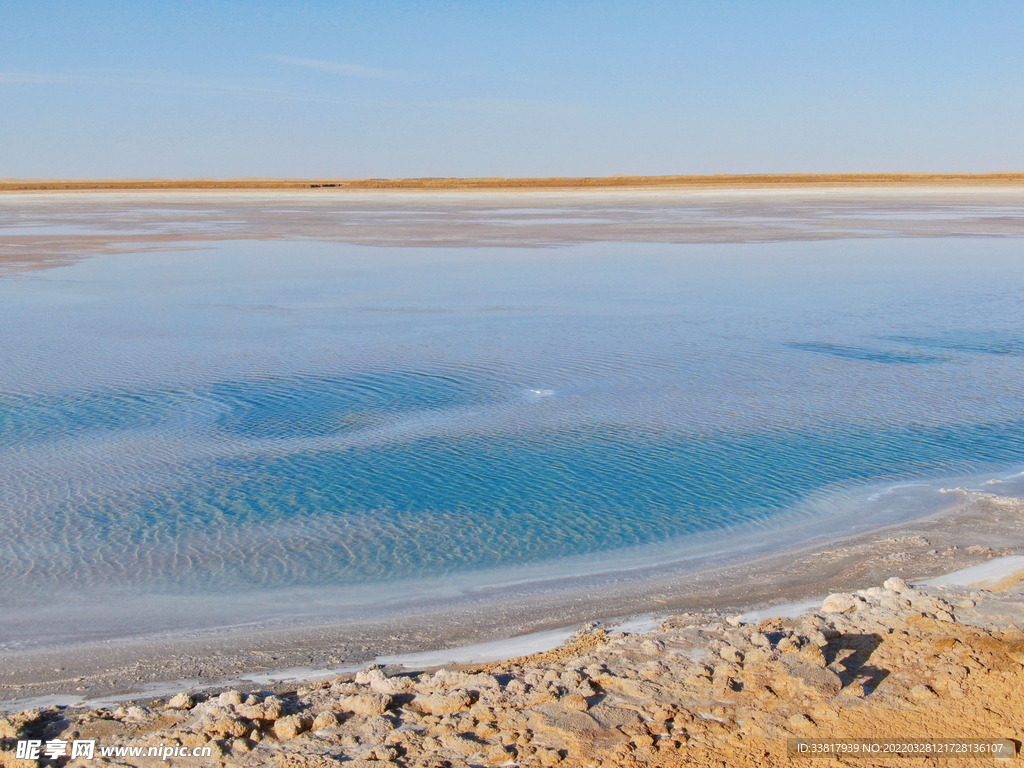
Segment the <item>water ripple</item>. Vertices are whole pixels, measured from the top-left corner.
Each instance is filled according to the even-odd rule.
[[[83,280],[12,284],[0,280],[3,369],[0,376],[0,601],[110,588],[199,597],[305,587],[350,587],[588,558],[604,564],[630,548],[675,545],[698,534],[723,543],[736,534],[856,512],[901,483],[934,487],[944,478],[1024,466],[1023,313],[1016,283],[997,293],[984,272],[973,282],[957,272],[937,288],[930,251],[919,267],[931,280],[897,282],[880,267],[868,295],[830,274],[808,277],[808,264],[777,252],[770,269],[740,251],[662,253],[633,248],[590,254],[598,280],[562,254],[481,261],[474,253],[446,253],[453,266],[394,272],[385,255],[355,252],[331,261],[291,251],[260,279],[227,258],[175,256],[165,271],[83,262],[68,270]],[[196,274],[167,291],[184,258]],[[817,243],[815,255],[840,247]]]

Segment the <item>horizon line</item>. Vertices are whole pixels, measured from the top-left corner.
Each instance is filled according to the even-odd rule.
[[[1024,172],[952,173],[909,172],[881,172],[877,173],[799,173],[765,174],[641,175],[523,177],[436,177],[376,178],[313,177],[155,178],[0,179],[0,191],[94,191],[296,189],[389,190],[562,189],[650,187],[729,187],[919,185],[965,184],[1002,185],[1024,184]]]

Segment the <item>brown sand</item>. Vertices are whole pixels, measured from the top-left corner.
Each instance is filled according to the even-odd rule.
[[[193,695],[184,692],[146,704],[78,711],[32,710],[0,720],[0,766],[28,766],[12,755],[15,739],[97,739],[100,745],[210,747],[211,757],[171,759],[170,765],[266,766],[324,768],[328,766],[432,768],[455,766],[708,766],[775,766],[807,764],[807,758],[787,757],[787,738],[883,739],[890,743],[912,739],[1003,739],[1015,754],[1024,736],[1024,593],[1019,584],[1000,594],[976,587],[915,588],[896,578],[862,592],[831,595],[817,610],[793,619],[766,619],[755,624],[711,614],[677,616],[648,634],[611,635],[593,626],[582,629],[566,647],[500,663],[422,672],[376,667],[288,691],[238,691]],[[908,766],[933,764],[922,757],[817,758],[810,765]],[[153,765],[157,759],[120,758],[119,765]],[[991,759],[971,759],[967,765],[991,765]]]

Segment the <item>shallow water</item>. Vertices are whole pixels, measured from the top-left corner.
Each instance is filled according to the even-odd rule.
[[[701,549],[724,549],[773,528],[785,538],[899,519],[941,505],[940,485],[1019,472],[1024,461],[1024,273],[1018,239],[942,239],[727,245],[598,244],[551,249],[379,248],[304,242],[235,242],[183,251],[94,257],[65,267],[0,279],[0,599],[0,606],[21,619],[0,632],[0,643],[30,636],[52,619],[54,603],[118,594],[187,597],[195,626],[215,624],[234,600],[255,597],[274,595],[260,609],[268,620],[282,612],[290,590],[385,585],[359,593],[377,601],[390,584],[434,589],[531,573],[556,574],[665,561]],[[338,600],[339,616],[361,599]]]

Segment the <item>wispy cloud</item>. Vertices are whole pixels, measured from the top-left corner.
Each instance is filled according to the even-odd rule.
[[[71,75],[67,75],[47,73],[16,72],[0,72],[0,84],[60,84],[81,82],[79,79]]]
[[[406,73],[398,71],[386,70],[359,65],[339,63],[330,61],[272,55],[267,58],[280,63],[332,72],[348,76],[379,79],[399,79],[407,77]]]
[[[348,99],[319,94],[298,92],[278,87],[268,87],[258,81],[221,78],[196,77],[170,72],[160,72],[136,70],[83,70],[72,72],[48,72],[0,71],[0,87],[24,85],[45,86],[73,85],[87,87],[107,87],[150,92],[197,91],[244,99],[278,102],[309,102],[350,103]]]
[[[17,84],[60,85],[69,84],[89,86],[124,86],[144,88],[209,90],[213,91],[236,90],[257,90],[241,83],[217,79],[185,76],[171,72],[162,72],[139,70],[111,70],[80,70],[73,72],[52,71],[48,72],[0,71],[0,84]]]

